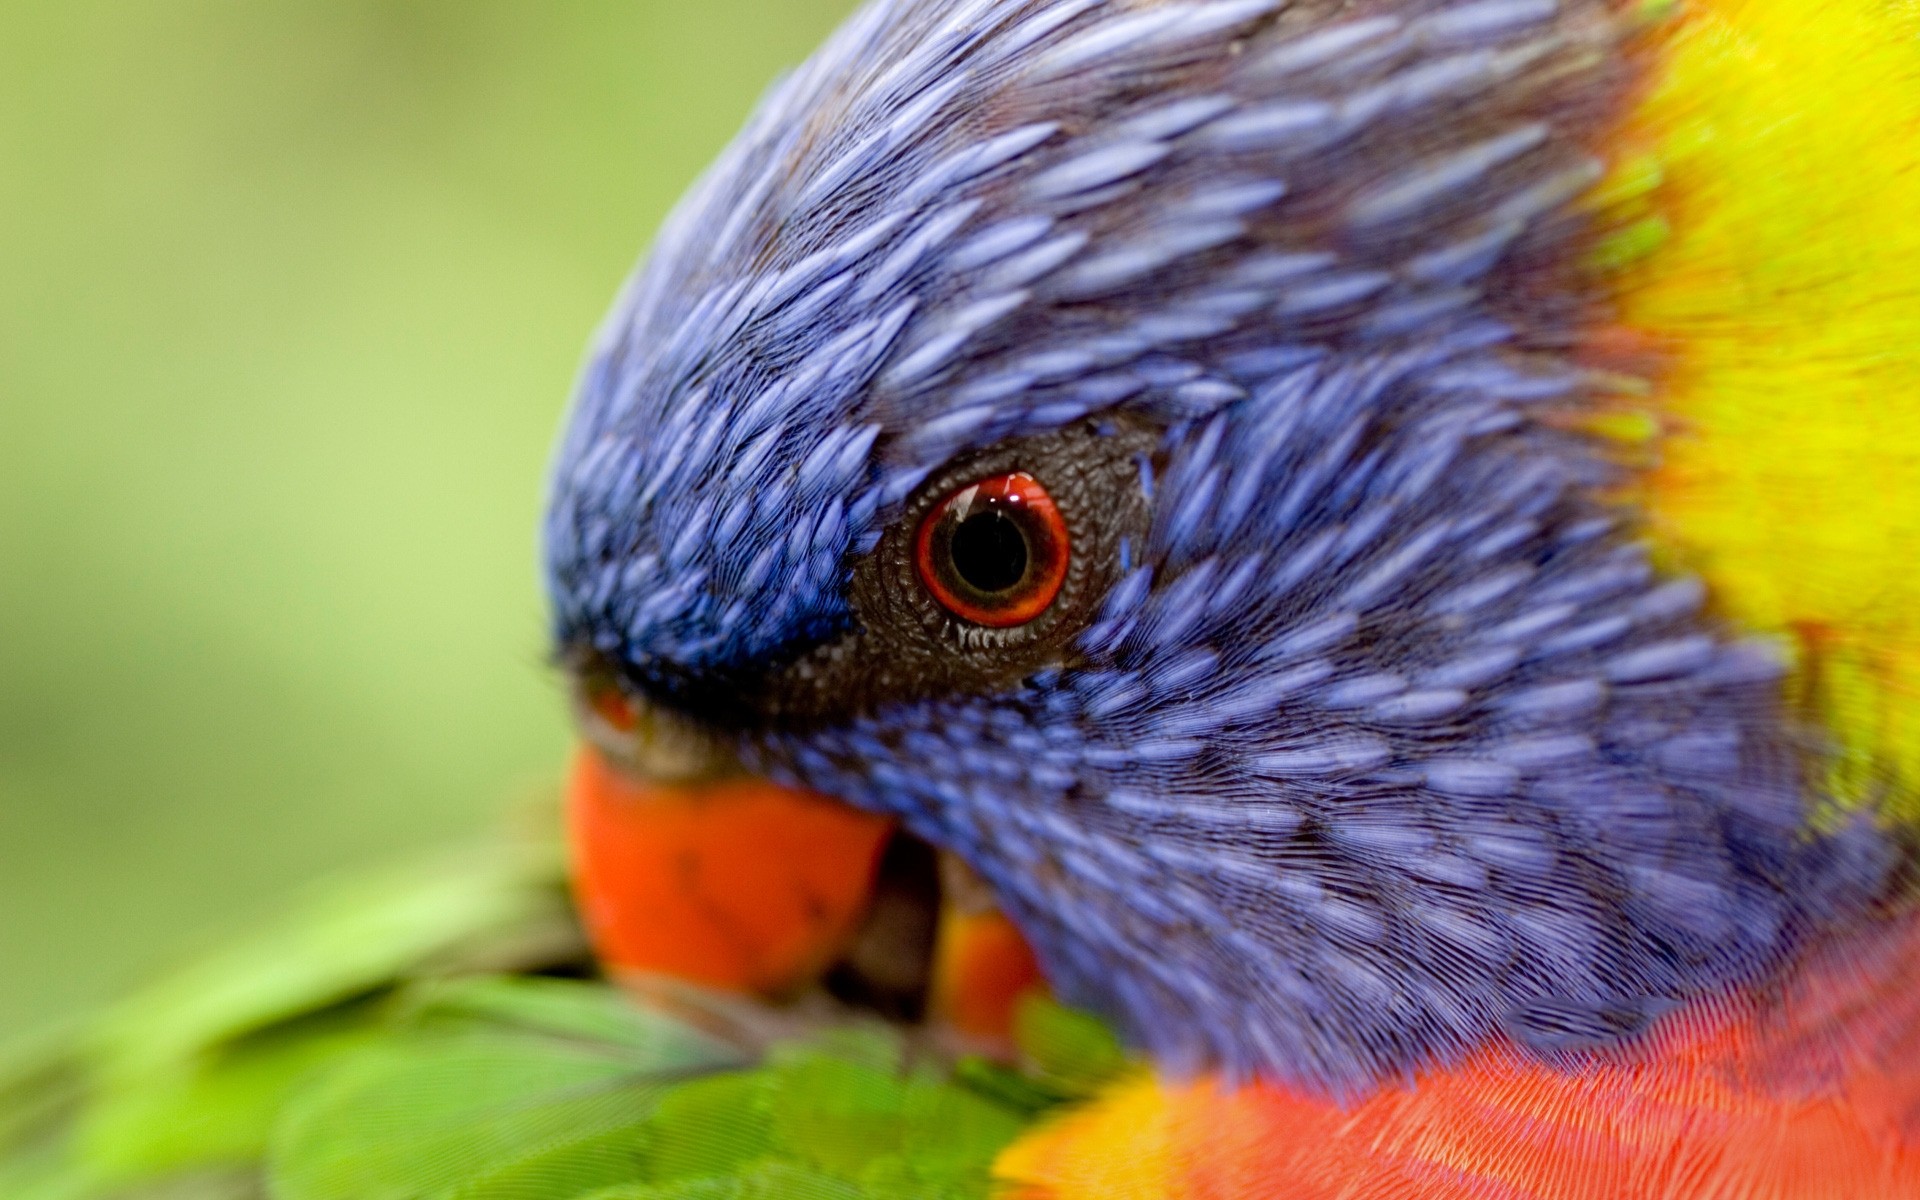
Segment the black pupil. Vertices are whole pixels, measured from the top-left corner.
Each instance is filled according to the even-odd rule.
[[[965,583],[982,593],[993,594],[1007,591],[1019,583],[1027,571],[1029,555],[1026,539],[1017,523],[1002,512],[991,509],[971,514],[961,521],[950,540],[953,569]]]

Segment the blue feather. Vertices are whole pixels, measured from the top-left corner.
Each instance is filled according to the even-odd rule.
[[[950,461],[1091,418],[1157,439],[1137,470],[1147,527],[1125,541],[1120,576],[1062,660],[991,691],[892,700],[805,727],[736,730],[744,762],[881,813],[967,856],[1030,938],[1062,993],[1115,1017],[1170,1069],[1210,1066],[1345,1091],[1455,1057],[1506,1030],[1550,1036],[1556,1014],[1655,1006],[1751,980],[1888,868],[1868,828],[1825,842],[1800,834],[1818,773],[1797,753],[1772,654],[1717,624],[1697,580],[1662,577],[1600,497],[1619,473],[1605,453],[1544,419],[1592,400],[1598,384],[1560,349],[1587,296],[1570,265],[1585,243],[1576,199],[1597,177],[1596,139],[1627,84],[1614,8],[1600,0],[1400,0],[1365,18],[1267,0],[1120,6],[1090,0],[876,0],[778,88],[676,213],[595,343],[554,468],[544,554],[559,643],[600,649],[662,704],[689,680],[715,686],[806,654],[853,625],[852,570]]]

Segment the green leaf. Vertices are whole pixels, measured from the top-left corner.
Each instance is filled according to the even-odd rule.
[[[852,1183],[787,1163],[769,1162],[727,1178],[689,1179],[656,1184],[630,1184],[592,1193],[586,1200],[868,1200],[867,1193]]]
[[[669,1075],[746,1065],[750,1058],[743,1050],[655,1008],[646,1007],[606,984],[523,976],[488,976],[473,979],[435,982],[418,987],[405,999],[409,1018],[421,1026],[441,1029],[482,1028],[567,1041],[598,1048],[640,1070]]]
[[[797,1063],[812,1062],[825,1057],[887,1076],[899,1075],[905,1068],[908,1053],[902,1030],[871,1020],[818,1029],[808,1040],[793,1042],[775,1051],[774,1062],[790,1060]]]
[[[331,1013],[260,1033],[207,1054],[199,1061],[157,1068],[138,1076],[120,1074],[107,1081],[82,1120],[77,1137],[79,1155],[98,1179],[121,1182],[219,1166],[250,1169],[265,1152],[269,1135],[281,1108],[303,1083],[380,1036],[364,1012]]]
[[[905,1081],[865,1065],[811,1053],[781,1065],[774,1081],[773,1123],[781,1144],[812,1165],[835,1175],[852,1177],[878,1157],[898,1152],[902,1138],[901,1121],[905,1106]]]
[[[772,1123],[772,1079],[762,1071],[749,1074],[729,1074],[685,1084],[662,1101],[651,1124],[653,1177],[664,1181],[736,1176],[775,1151]]]
[[[1100,1026],[1077,1014],[1040,1012],[1039,1077],[976,1063],[953,1072],[916,1062],[903,1032],[873,1021],[832,1023],[802,1042],[777,1046],[759,1066],[741,1046],[797,1021],[770,1022],[698,993],[662,999],[684,1018],[637,1004],[607,984],[524,976],[457,977],[456,973],[566,921],[551,861],[507,854],[336,895],[242,947],[206,960],[115,1010],[98,1029],[70,1032],[0,1070],[0,1196],[15,1200],[480,1200],[570,1200],[584,1196],[737,1200],[960,1200],[988,1195],[993,1157],[1072,1080],[1076,1085],[1123,1058]]]
[[[607,1184],[651,1178],[657,1109],[687,1090],[681,1081],[745,1063],[741,1051],[663,1013],[638,1007],[606,985],[549,979],[501,977],[428,985],[405,998],[402,1029],[358,1056],[290,1106],[275,1135],[269,1156],[269,1177],[279,1200],[397,1200],[509,1196],[519,1200],[564,1199]]]
[[[961,1058],[954,1066],[954,1077],[956,1081],[987,1100],[1030,1118],[1035,1117],[1058,1105],[1065,1099],[1056,1088],[1049,1087],[1011,1067],[979,1056]]]
[[[518,845],[408,869],[334,890],[227,950],[208,956],[88,1022],[80,1021],[0,1058],[0,1195],[76,1200],[112,1193],[116,1200],[214,1198],[257,1193],[262,1156],[287,1099],[373,1042],[394,1037],[392,986],[490,962],[556,962],[578,951],[578,932],[566,910],[560,862],[549,846]],[[466,996],[447,990],[448,1003],[469,1005],[475,1021],[515,1004],[530,1011],[525,1023],[554,1037],[623,1042],[628,1059],[683,1063],[716,1059],[717,1042],[674,1038],[618,1009],[609,989],[570,984]]]
[[[407,1200],[444,1197],[514,1196],[520,1200],[569,1197],[602,1185],[645,1177],[644,1139],[639,1135],[666,1088],[617,1055],[558,1042],[511,1035],[477,1033],[426,1037],[379,1047],[361,1055],[289,1109],[274,1138],[267,1167],[272,1193],[283,1200]]]
[[[558,868],[538,851],[522,850],[475,856],[425,871],[420,867],[325,895],[284,921],[129,998],[101,1023],[94,1039],[104,1070],[137,1074],[187,1061],[226,1041],[376,990],[438,956],[485,941],[510,937],[513,930],[563,918],[563,898],[552,885]]]
[[[1081,1098],[1095,1092],[1134,1066],[1114,1031],[1094,1015],[1063,1006],[1047,997],[1030,993],[1016,1009],[1015,1036],[1022,1057],[1037,1082],[1056,1091],[1063,1099]]]
[[[1023,1116],[926,1070],[905,1076],[887,1073],[865,1064],[819,1054],[794,1057],[774,1068],[773,1128],[780,1145],[797,1160],[827,1174],[863,1182],[978,1184],[983,1191],[990,1161],[1021,1131]]]

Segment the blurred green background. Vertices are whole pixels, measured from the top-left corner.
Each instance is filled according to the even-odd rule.
[[[475,832],[557,777],[566,746],[557,686],[546,668],[533,542],[545,459],[585,338],[670,202],[737,126],[763,85],[814,45],[852,0],[255,0],[0,0],[0,1039],[99,999],[241,923],[318,875]]]

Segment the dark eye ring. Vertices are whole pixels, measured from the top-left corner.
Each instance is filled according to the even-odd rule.
[[[932,509],[919,525],[914,545],[916,570],[924,587],[943,608],[964,621],[991,628],[1010,628],[1026,624],[1043,614],[1058,596],[1067,578],[1071,549],[1067,527],[1051,495],[1034,476],[1024,471],[985,478],[954,492]]]

